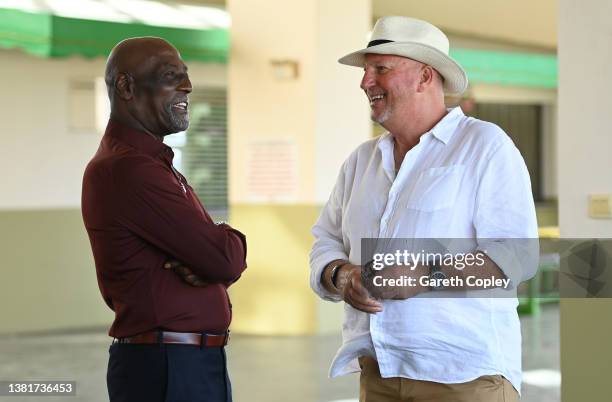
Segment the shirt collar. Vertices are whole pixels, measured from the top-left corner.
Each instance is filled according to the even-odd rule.
[[[393,149],[394,145],[392,136],[387,130],[379,139],[377,145],[381,153],[382,161],[382,166],[390,180],[393,181],[395,177],[395,164],[393,154]]]
[[[392,152],[394,145],[393,140],[393,136],[389,133],[391,132],[386,131],[386,132],[382,134],[379,138],[377,146],[383,154],[390,152]]]
[[[465,115],[460,107],[447,109],[447,113],[431,130],[423,135],[430,133],[436,138],[446,145],[456,130],[456,128],[461,120]],[[388,131],[382,135],[378,143],[378,148],[383,152],[391,152],[393,149],[393,137]]]
[[[113,137],[142,152],[153,157],[157,157],[161,155],[164,157],[169,157],[171,161],[174,155],[172,149],[162,142],[152,137],[151,135],[136,129],[130,127],[116,120],[110,119],[105,132],[105,136]]]
[[[430,131],[437,139],[441,141],[446,145],[450,139],[456,130],[455,130],[461,120],[461,118],[465,116],[461,108],[457,106],[448,110],[448,112]]]

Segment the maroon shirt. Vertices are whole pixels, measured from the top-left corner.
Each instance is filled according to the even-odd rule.
[[[93,251],[99,287],[106,303],[115,313],[115,319],[108,334],[115,337],[126,337],[154,329],[162,329],[180,332],[197,332],[220,333],[227,329],[231,320],[231,307],[226,289],[229,284],[238,279],[246,267],[246,243],[244,235],[227,225],[216,225],[205,210],[193,190],[182,175],[172,169],[173,150],[154,137],[111,120],[97,152],[85,170],[82,193],[82,213]],[[172,270],[163,269],[163,265],[169,258],[180,261],[202,279],[211,283],[205,287],[193,287],[187,284]]]

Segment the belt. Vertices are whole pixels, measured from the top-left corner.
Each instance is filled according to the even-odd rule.
[[[164,331],[151,331],[139,334],[134,336],[121,338],[116,338],[112,343],[129,344],[177,344],[192,345],[204,347],[221,347],[227,345],[229,338],[229,330],[222,334],[192,333],[187,333]]]

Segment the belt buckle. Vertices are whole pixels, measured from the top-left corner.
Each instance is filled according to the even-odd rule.
[[[221,346],[226,346],[228,343],[230,336],[230,331],[228,330],[222,335],[212,334],[204,333],[204,332],[200,334],[201,338],[200,339],[200,348],[208,347],[207,346],[207,340],[210,335],[217,337],[218,336],[223,336],[223,345]]]

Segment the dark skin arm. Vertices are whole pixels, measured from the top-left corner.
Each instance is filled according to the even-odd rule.
[[[169,260],[164,263],[163,268],[168,270],[172,270],[185,282],[190,286],[199,287],[204,287],[209,284],[193,273],[191,269],[185,266],[180,262],[176,260]]]

